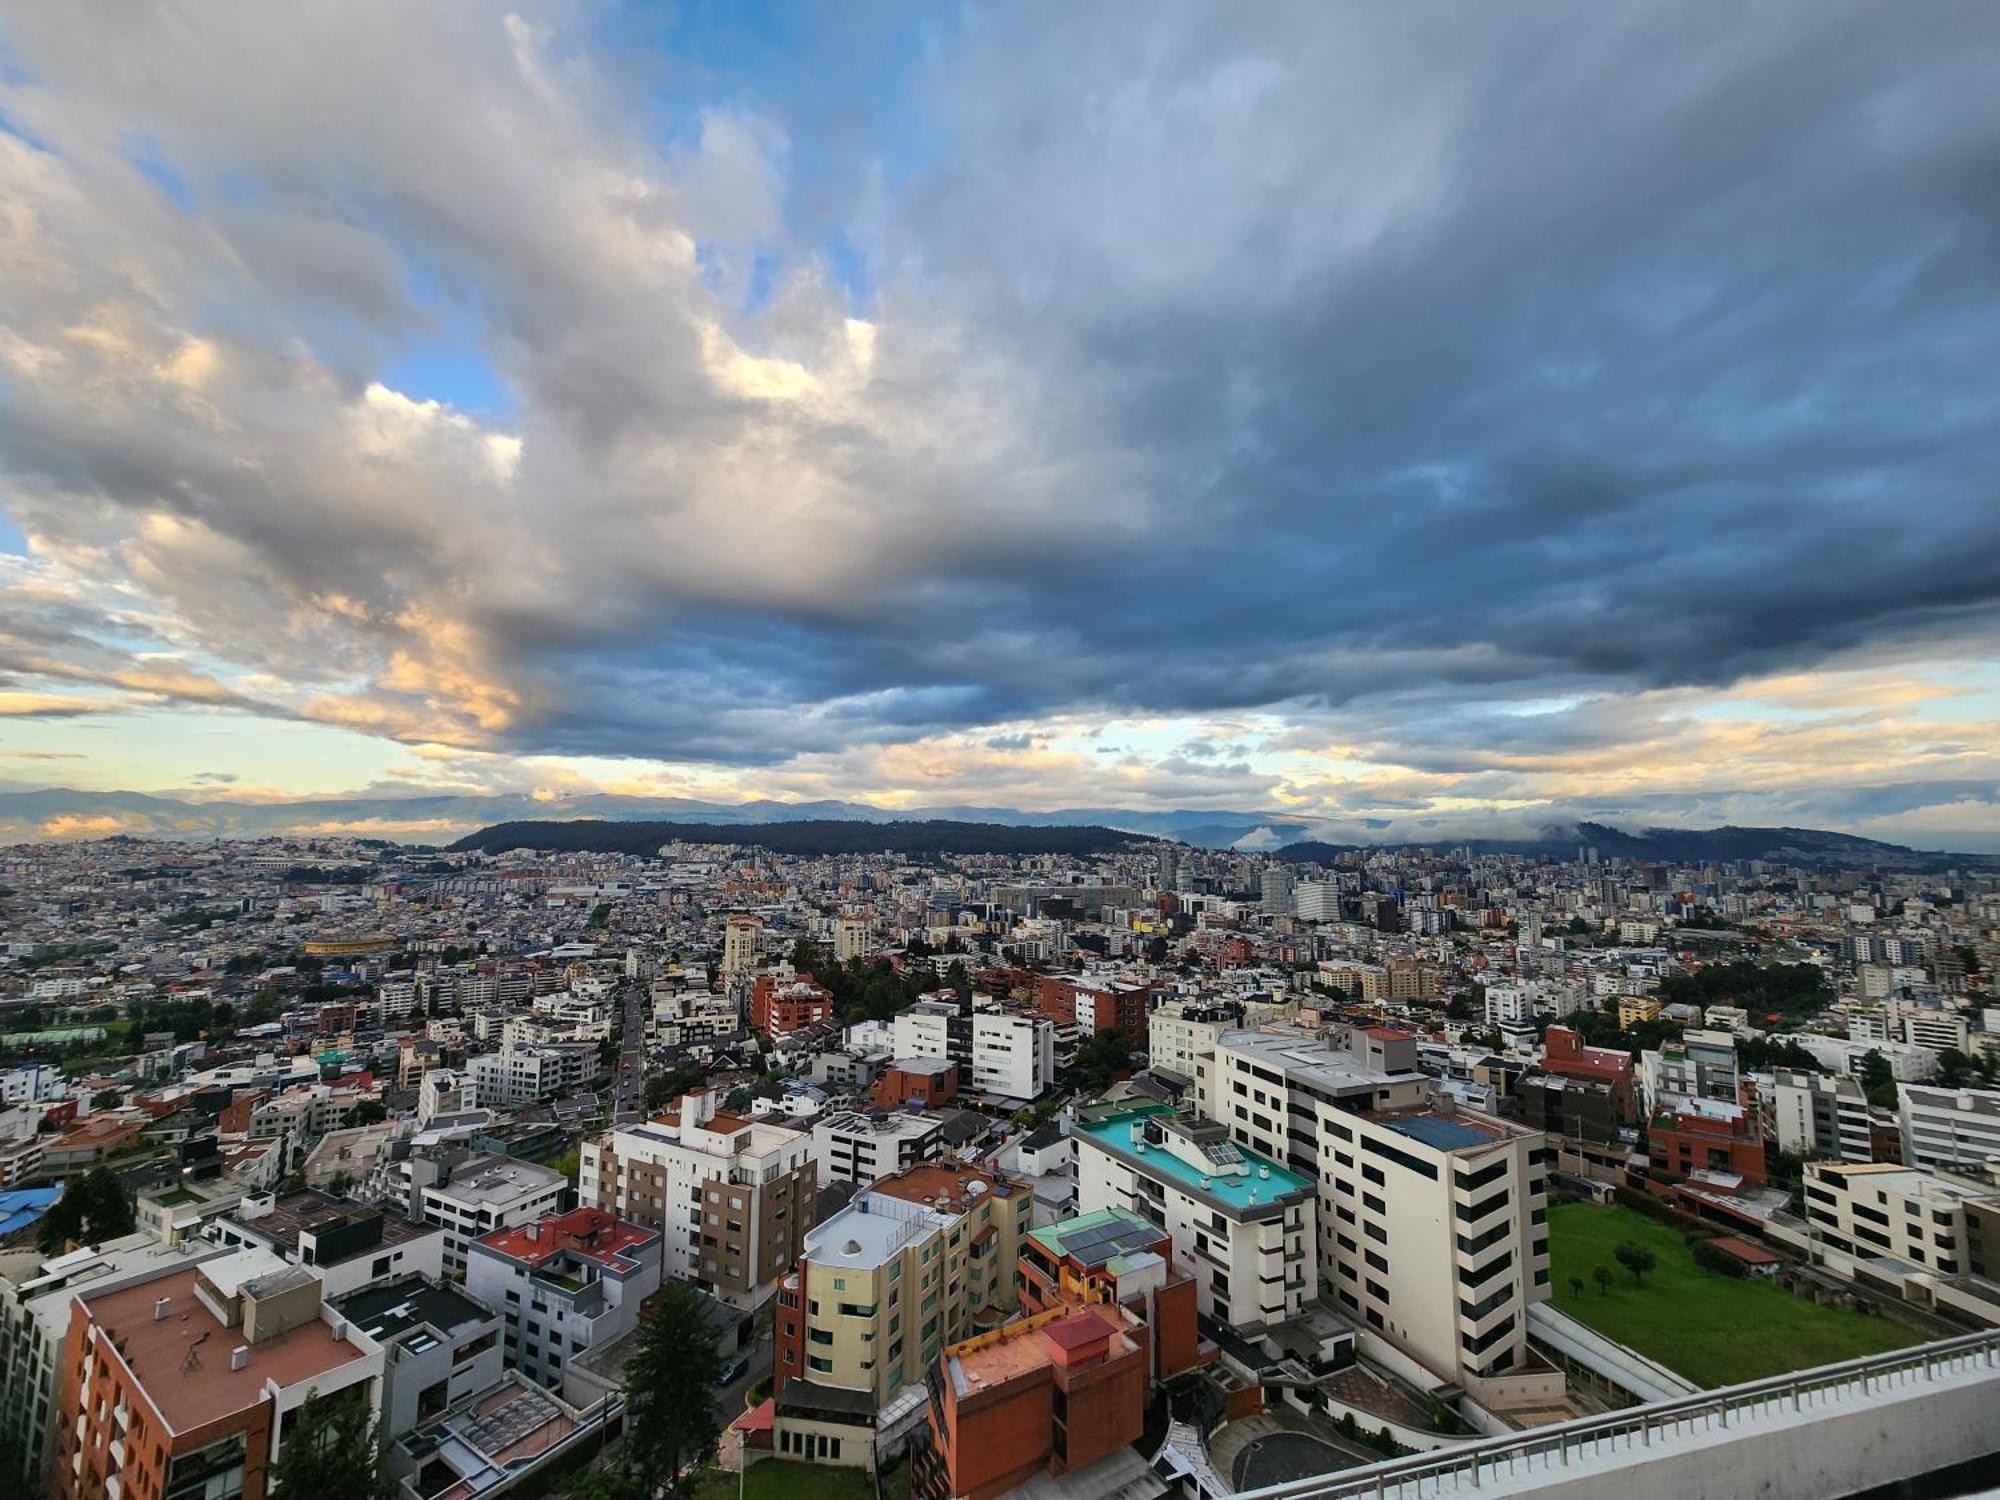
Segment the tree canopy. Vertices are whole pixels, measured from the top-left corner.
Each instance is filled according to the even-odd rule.
[[[361,1387],[352,1387],[327,1397],[313,1391],[298,1410],[290,1432],[283,1437],[276,1460],[267,1471],[267,1487],[273,1495],[298,1500],[393,1500],[400,1492],[390,1473],[373,1412],[360,1395]]]
[[[37,1242],[43,1253],[54,1253],[67,1243],[95,1244],[133,1232],[136,1223],[132,1199],[119,1178],[108,1169],[100,1166],[69,1185],[40,1221]]]
[[[642,1476],[651,1493],[681,1494],[685,1485],[684,1472],[713,1457],[720,1433],[713,1402],[721,1364],[715,1333],[704,1318],[700,1294],[683,1281],[666,1281],[650,1301],[625,1378],[627,1410],[625,1454],[629,1472]]]

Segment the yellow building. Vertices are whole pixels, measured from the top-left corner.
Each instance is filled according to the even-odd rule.
[[[1643,996],[1619,996],[1618,1001],[1618,1016],[1620,1029],[1628,1029],[1636,1023],[1658,1019],[1660,1010],[1659,1003],[1654,998]]]
[[[900,1391],[923,1384],[943,1348],[1005,1320],[1018,1306],[1016,1271],[1021,1247],[1031,1226],[1032,1193],[1025,1183],[956,1166],[925,1164],[882,1178],[807,1235],[804,1253],[778,1292],[773,1361],[777,1427],[786,1433],[781,1450],[835,1463],[866,1464],[873,1460],[867,1433],[841,1430],[864,1408],[870,1419]]]

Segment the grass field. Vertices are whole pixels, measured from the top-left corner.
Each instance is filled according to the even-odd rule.
[[[741,1480],[744,1500],[874,1500],[875,1490],[869,1474],[857,1468],[802,1464],[767,1458],[752,1465]],[[735,1473],[712,1470],[699,1477],[695,1491],[696,1500],[737,1500],[739,1479]]]
[[[1879,1317],[1813,1305],[1776,1286],[1709,1273],[1695,1265],[1678,1230],[1631,1209],[1578,1203],[1552,1206],[1549,1212],[1552,1300],[1557,1308],[1702,1386],[1721,1386],[1919,1343],[1919,1333]],[[1613,1256],[1614,1246],[1629,1239],[1653,1251],[1658,1265],[1638,1288]],[[1601,1264],[1616,1273],[1608,1294],[1601,1294],[1591,1274]],[[1569,1284],[1574,1276],[1584,1280],[1581,1296]]]

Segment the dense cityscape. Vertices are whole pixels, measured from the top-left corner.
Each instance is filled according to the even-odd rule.
[[[0,1150],[0,1434],[11,1476],[60,1496],[182,1496],[198,1482],[306,1484],[321,1428],[380,1443],[380,1494],[607,1493],[664,1463],[692,1493],[732,1490],[764,1463],[809,1466],[920,1496],[1224,1494],[1517,1435],[2000,1326],[1999,876],[1985,869],[1632,863],[1587,846],[1548,860],[1446,847],[1329,851],[1318,863],[1145,840],[1103,855],[775,854],[752,845],[666,842],[654,854],[449,851],[351,837],[184,843],[121,839],[16,846],[4,853]]]

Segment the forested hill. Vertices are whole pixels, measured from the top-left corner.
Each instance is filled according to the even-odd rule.
[[[1098,826],[1019,826],[939,820],[887,823],[840,820],[823,820],[762,824],[720,824],[638,821],[508,821],[473,833],[451,845],[451,850],[495,852],[524,849],[558,852],[609,852],[651,856],[667,842],[755,846],[783,854],[805,856],[885,852],[909,854],[1095,854],[1153,841],[1149,837]]]

